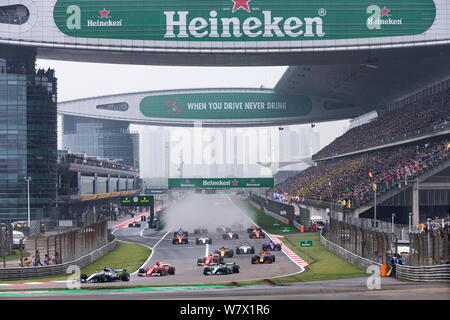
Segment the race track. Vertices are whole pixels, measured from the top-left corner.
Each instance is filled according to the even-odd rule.
[[[195,262],[206,254],[206,245],[195,245],[195,238],[194,229],[200,227],[208,228],[208,234],[212,239],[212,243],[209,247],[211,252],[223,246],[227,246],[235,252],[237,246],[243,243],[247,243],[255,247],[256,254],[262,250],[262,244],[270,239],[249,239],[246,228],[254,223],[224,195],[195,195],[176,204],[167,213],[168,224],[167,229],[157,233],[149,229],[126,228],[116,231],[115,235],[119,240],[142,244],[154,248],[154,253],[148,263],[153,264],[158,261],[162,263],[169,263],[176,267],[176,274],[171,276],[144,278],[133,275],[131,282],[142,284],[198,284],[261,279],[283,276],[300,272],[303,270],[294,263],[282,252],[273,252],[276,258],[275,263],[271,264],[251,265],[251,254],[234,254],[234,258],[226,258],[225,261],[234,261],[240,266],[240,273],[221,276],[206,276],[202,273],[203,267],[197,266]],[[241,228],[231,230],[239,234],[239,239],[229,240],[223,240],[221,232],[216,231],[216,227],[223,226],[230,227],[234,224],[242,224]],[[172,245],[173,232],[181,228],[189,232],[189,244]]]

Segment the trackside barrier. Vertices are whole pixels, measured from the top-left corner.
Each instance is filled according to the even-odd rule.
[[[372,265],[378,265],[381,269],[381,264],[359,256],[339,246],[328,240],[323,236],[321,230],[320,235],[320,242],[330,251],[334,253],[356,266],[362,269],[367,270],[368,267]]]
[[[443,265],[423,266],[407,266],[403,265],[397,267],[397,277],[400,278],[413,281],[450,281],[450,264]]]
[[[450,264],[442,264],[444,265],[422,266],[415,266],[397,265],[397,277],[402,279],[414,281],[450,281]],[[330,251],[338,255],[347,261],[360,268],[366,270],[369,265],[378,265],[381,269],[381,264],[359,256],[335,244],[324,237],[321,231],[320,238],[321,243]]]
[[[72,265],[75,265],[81,268],[89,264],[102,257],[111,251],[116,247],[117,243],[116,238],[113,241],[102,247],[74,261],[68,262],[62,264],[46,266],[36,267],[20,267],[14,268],[0,269],[0,280],[16,280],[32,278],[40,278],[54,276],[58,276],[67,274],[67,268]]]
[[[290,224],[290,223],[289,219],[284,218],[279,215],[268,210],[264,207],[257,203],[256,203],[251,200],[249,200],[249,203],[252,205],[257,209],[263,211],[268,215],[288,225]]]

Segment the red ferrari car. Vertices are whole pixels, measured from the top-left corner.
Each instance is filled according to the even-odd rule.
[[[210,254],[206,257],[197,259],[197,266],[216,266],[222,263],[224,263],[224,259],[218,254],[212,253],[214,254]]]
[[[147,269],[141,268],[138,272],[138,276],[149,277],[153,276],[157,276],[174,275],[175,273],[175,267],[174,267],[169,264],[162,264],[158,262],[153,266],[149,266]]]

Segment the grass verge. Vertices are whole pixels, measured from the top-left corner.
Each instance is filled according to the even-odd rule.
[[[299,232],[299,230],[292,226],[290,226],[266,214],[260,210],[251,205],[248,201],[240,200],[235,197],[231,197],[231,199],[235,205],[241,209],[245,213],[258,225],[267,232],[273,234],[283,234],[281,235],[290,234],[294,234]],[[282,232],[281,229],[285,227],[290,227],[292,231],[288,232]],[[274,226],[274,224],[278,224],[278,226]]]
[[[99,259],[81,269],[81,273],[90,274],[101,270],[105,267],[117,268],[121,268],[125,269],[131,273],[135,272],[146,260],[151,253],[151,249],[141,245],[122,242],[118,241],[117,245],[111,252]],[[68,275],[61,276],[58,276],[42,278],[35,278],[13,281],[23,283],[28,282],[54,281],[67,280]],[[0,281],[0,283],[11,283],[12,281]]]

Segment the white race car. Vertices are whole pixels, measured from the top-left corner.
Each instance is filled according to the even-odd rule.
[[[250,244],[242,244],[238,247],[236,247],[236,254],[254,254],[255,252],[255,251],[254,247],[249,245]]]
[[[196,243],[197,245],[204,244],[212,244],[212,239],[206,235],[202,235],[202,236],[196,238]]]

